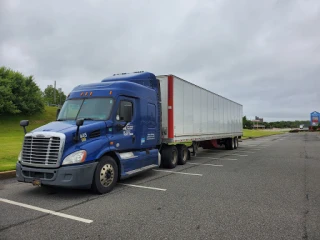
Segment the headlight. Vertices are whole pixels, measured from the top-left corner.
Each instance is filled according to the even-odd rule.
[[[86,157],[87,154],[85,150],[82,150],[75,152],[67,156],[63,161],[62,165],[67,165],[71,164],[80,163],[85,161]]]

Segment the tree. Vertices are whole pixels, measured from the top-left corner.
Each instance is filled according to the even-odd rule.
[[[247,119],[245,115],[243,118],[243,128],[246,129],[252,129],[253,125],[252,121],[248,120]]]
[[[53,89],[55,88],[51,85],[48,85],[46,89],[44,90],[43,94],[44,100],[48,105],[55,104],[62,105],[66,99],[66,95],[64,93],[61,89]],[[54,98],[54,92],[56,92],[56,101]]]
[[[21,73],[10,69],[3,66],[0,69],[0,114],[20,114],[18,113],[27,114],[31,114],[44,111],[44,103],[42,98],[42,94],[40,89],[35,82],[32,76],[25,76]]]

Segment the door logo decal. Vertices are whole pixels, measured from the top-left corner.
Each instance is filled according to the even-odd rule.
[[[125,136],[129,136],[134,134],[130,131],[133,131],[133,125],[129,125],[129,123],[127,126],[123,128],[123,135]]]
[[[147,136],[147,140],[154,140],[155,138],[155,134],[153,133],[148,133]]]

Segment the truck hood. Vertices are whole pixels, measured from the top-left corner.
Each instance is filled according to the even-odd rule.
[[[77,127],[76,125],[76,121],[54,121],[56,122],[51,122],[38,128],[33,130],[32,132],[37,132],[41,131],[48,132],[57,132],[66,133],[74,131],[76,131]],[[83,127],[82,125],[79,130],[87,128],[85,127],[90,125],[90,128],[95,126],[99,128],[102,126],[100,125],[105,125],[105,122],[101,121],[91,121],[87,120],[89,121],[84,121]]]

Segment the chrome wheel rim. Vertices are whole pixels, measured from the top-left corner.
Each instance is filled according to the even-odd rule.
[[[101,168],[100,175],[100,181],[101,185],[105,187],[109,187],[112,183],[114,179],[114,169],[112,165],[110,164],[106,164]]]
[[[177,157],[178,159],[177,155],[177,151],[174,151],[173,154],[172,163],[175,165],[177,162]]]
[[[183,154],[183,161],[187,161],[188,151],[187,149],[184,149]]]

